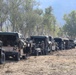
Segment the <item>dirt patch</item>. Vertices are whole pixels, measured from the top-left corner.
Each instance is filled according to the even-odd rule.
[[[18,62],[10,61],[6,61],[6,63],[2,65],[0,65],[0,75],[76,75],[76,49],[71,49],[73,50],[66,50],[54,52],[52,55],[42,56],[35,56],[37,57],[33,56],[30,57],[26,60],[22,60]]]

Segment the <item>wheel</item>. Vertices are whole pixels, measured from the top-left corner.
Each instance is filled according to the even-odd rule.
[[[36,49],[35,54],[37,57],[39,54],[39,53]]]
[[[62,50],[63,50],[63,45],[62,43],[59,49]]]
[[[4,64],[5,62],[5,54],[3,52],[1,55],[0,64]]]
[[[26,59],[26,55],[24,55],[23,54],[22,59]]]
[[[44,50],[41,50],[41,55],[44,55]]]
[[[48,55],[48,50],[44,50],[44,55]]]
[[[9,56],[5,56],[5,59],[8,60],[9,58]]]
[[[15,60],[18,61],[20,60],[20,55],[21,54],[17,53],[15,55]]]

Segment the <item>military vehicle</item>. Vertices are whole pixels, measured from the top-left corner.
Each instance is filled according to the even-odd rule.
[[[69,39],[67,38],[63,38],[64,44],[65,45],[65,49],[70,49],[71,48]]]
[[[60,50],[64,50],[65,48],[64,42],[63,39],[64,38],[56,37],[54,39],[58,46],[59,51]]]
[[[51,47],[49,42],[47,41],[49,40],[47,36],[30,36],[30,41],[32,41],[31,46],[31,53],[37,55],[39,55],[39,53],[43,55],[44,55],[48,54],[51,50]]]
[[[70,39],[69,38],[70,46],[71,49],[76,47],[75,46],[74,40]]]
[[[25,41],[22,35],[22,34],[14,32],[0,32],[0,39],[3,43],[2,51],[3,49],[5,54],[6,59],[12,57],[16,60],[19,61],[21,57],[25,58],[26,56],[26,52],[25,54],[24,47]]]

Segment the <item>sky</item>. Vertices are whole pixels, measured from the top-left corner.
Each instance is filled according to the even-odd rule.
[[[59,24],[64,25],[63,15],[65,14],[69,14],[72,10],[76,10],[76,0],[38,0],[36,1],[40,2],[40,6],[39,7],[43,9],[47,8],[48,6],[52,6],[53,10],[53,12],[56,18],[59,23]]]

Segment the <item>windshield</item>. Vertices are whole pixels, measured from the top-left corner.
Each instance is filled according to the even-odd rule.
[[[45,42],[47,40],[44,38],[33,38],[32,36],[31,41],[32,39],[34,43],[38,43]]]
[[[18,38],[14,35],[0,35],[0,39],[3,43],[3,46],[8,46],[6,45],[14,46],[15,42],[16,44],[16,38]]]

